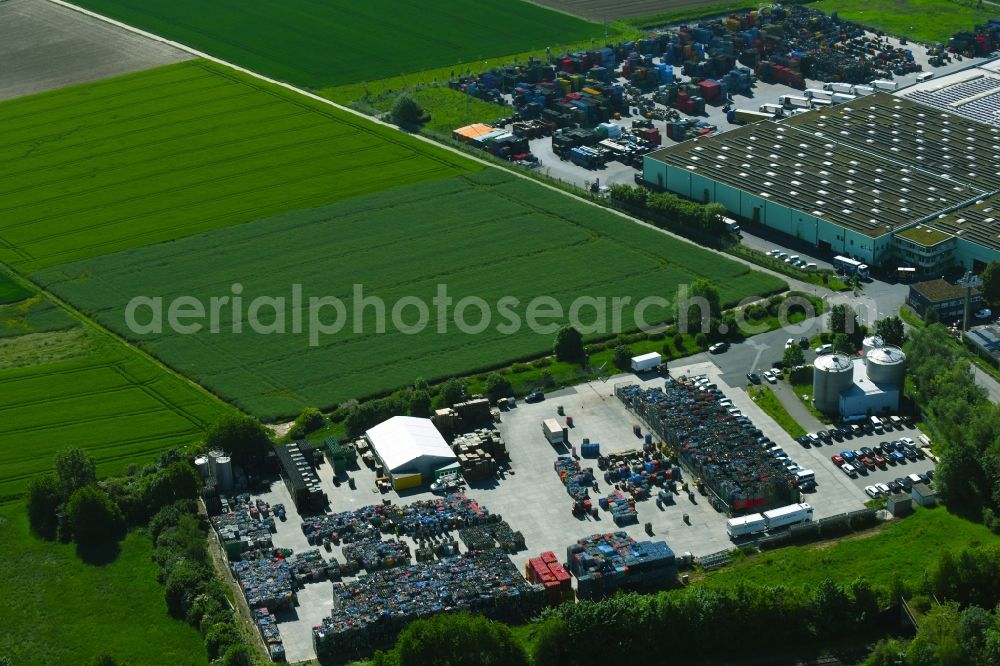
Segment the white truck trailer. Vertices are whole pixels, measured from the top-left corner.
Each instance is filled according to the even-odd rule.
[[[844,82],[829,82],[824,84],[824,89],[830,91],[837,93],[852,93],[854,85]]]
[[[875,80],[870,82],[870,86],[876,90],[881,91],[895,91],[898,87],[897,82],[889,80]]]
[[[800,503],[779,508],[764,512],[763,517],[769,532],[780,528],[802,523],[811,522],[813,517],[813,509],[808,503]]]
[[[634,372],[645,372],[656,368],[662,364],[662,357],[660,353],[655,352],[651,352],[631,358],[631,367]]]
[[[810,108],[810,99],[801,96],[783,95],[778,98],[779,103],[783,105],[786,108],[802,108],[806,109]]]
[[[556,419],[549,419],[545,419],[542,423],[542,431],[548,441],[552,444],[564,444],[566,440],[564,428]]]
[[[763,533],[766,529],[766,522],[762,514],[758,513],[730,519],[727,522],[727,532],[731,539]]]

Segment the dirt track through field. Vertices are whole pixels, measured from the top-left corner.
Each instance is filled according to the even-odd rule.
[[[191,55],[181,50],[44,0],[0,0],[0,100],[8,99],[190,59]]]
[[[696,7],[720,4],[723,0],[640,0],[529,0],[540,5],[594,21],[600,22],[672,11],[684,10]]]

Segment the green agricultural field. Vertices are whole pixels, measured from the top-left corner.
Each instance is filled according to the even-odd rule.
[[[0,653],[19,666],[49,666],[55,664],[89,664],[98,653],[108,652],[121,663],[170,666],[207,664],[207,659],[201,637],[195,629],[167,614],[163,588],[157,581],[157,566],[151,559],[152,543],[146,534],[133,532],[122,542],[120,554],[111,563],[95,565],[85,563],[77,556],[74,545],[43,541],[29,531],[26,512],[21,502],[0,505],[0,577],[4,582],[6,601],[0,608]]]
[[[51,468],[53,453],[70,445],[85,448],[96,458],[100,476],[122,471],[129,463],[143,463],[162,450],[195,442],[205,427],[227,408],[187,382],[172,375],[118,341],[83,325],[49,300],[36,295],[17,305],[0,307],[0,312],[33,304],[20,318],[0,321],[0,499],[22,493],[28,479]]]
[[[454,129],[475,123],[489,123],[510,116],[513,112],[512,108],[484,101],[450,88],[441,86],[421,89],[409,93],[423,109],[431,114],[431,120],[424,127],[429,130],[448,136]],[[376,101],[368,104],[381,113],[389,113],[398,95],[386,95]]]
[[[16,303],[25,299],[30,296],[30,292],[5,274],[0,273],[0,305]]]
[[[480,168],[469,160],[288,91],[205,61],[188,62],[10,101],[0,105],[0,260],[24,272],[59,263],[163,241],[300,208],[333,203],[347,197]]]
[[[267,76],[314,89],[415,72],[603,35],[605,27],[519,0],[409,0],[370,0],[361,3],[350,0],[215,0],[209,4],[201,0],[75,0],[78,5],[192,47]]]
[[[37,272],[35,277],[110,328],[134,340],[167,363],[238,406],[265,419],[294,415],[306,404],[324,406],[397,388],[421,376],[430,379],[464,373],[552,350],[552,333],[534,334],[525,325],[512,334],[497,329],[509,320],[497,304],[504,295],[519,299],[512,308],[523,323],[528,300],[547,294],[566,306],[577,296],[641,298],[647,296],[675,297],[677,285],[705,277],[719,286],[724,303],[733,304],[745,296],[783,290],[784,282],[739,264],[499,170],[489,169],[470,175],[410,186],[157,245]],[[241,333],[234,333],[232,307],[217,307],[218,333],[209,332],[210,321],[198,335],[138,333],[125,326],[125,305],[136,295],[162,296],[166,308],[176,296],[192,295],[202,300],[208,317],[212,298],[231,295],[233,282],[242,285]],[[375,324],[376,306],[365,308],[355,325],[355,285],[385,301],[387,316],[402,297],[417,296],[435,313],[421,333],[408,335],[389,323],[380,334]],[[302,333],[294,334],[292,284],[302,284],[302,298],[333,296],[344,303],[343,331],[318,337],[316,346],[309,346],[309,315],[302,314]],[[431,304],[440,283],[446,285],[450,297],[479,296],[488,303],[492,319],[481,334],[463,333],[448,315],[445,334],[437,333],[437,307]],[[250,301],[261,296],[285,298],[285,334],[253,333],[246,322]],[[670,313],[654,306],[644,313],[647,322],[663,321]],[[412,326],[421,313],[411,306],[398,318]],[[338,319],[334,307],[321,312],[323,323]],[[262,324],[275,320],[270,305],[259,315]],[[480,323],[479,308],[471,307],[465,321]],[[141,308],[135,320],[147,323],[150,312]],[[593,309],[581,311],[580,320],[592,322]],[[622,328],[635,327],[627,309]]]
[[[1000,17],[1000,7],[995,3],[985,2],[983,8],[977,8],[974,0],[822,0],[810,6],[828,13],[838,12],[840,16],[884,31],[894,35],[904,36],[917,41],[930,44],[936,42],[947,43],[948,39],[957,32],[970,30],[977,24],[985,23],[987,19]]]

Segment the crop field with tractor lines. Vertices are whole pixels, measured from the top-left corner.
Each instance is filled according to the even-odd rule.
[[[0,259],[23,273],[51,265],[163,241],[300,208],[333,203],[347,197],[478,168],[474,163],[396,132],[363,121],[330,107],[206,61],[192,61],[94,83],[63,89],[0,104],[0,245]]]
[[[496,305],[504,295],[518,298],[521,311],[534,296],[549,295],[566,305],[578,296],[641,298],[654,295],[674,299],[678,285],[706,278],[717,284],[726,305],[744,297],[783,290],[784,282],[742,265],[495,169],[474,174],[405,187],[320,208],[305,210],[176,241],[48,269],[34,277],[108,327],[133,340],[170,365],[241,408],[267,420],[296,414],[306,404],[324,406],[401,387],[421,376],[430,379],[469,372],[551,350],[552,334],[535,334],[524,325],[513,335],[496,331],[502,320]],[[333,296],[344,301],[349,319],[355,310],[352,295],[355,283],[387,303],[387,313],[400,298],[414,295],[430,305],[440,283],[456,301],[465,296],[479,296],[493,307],[493,321],[482,334],[464,334],[451,322],[446,334],[438,334],[435,317],[421,334],[406,334],[387,324],[385,333],[377,333],[374,308],[365,309],[359,334],[352,323],[310,347],[306,334],[263,335],[233,332],[231,309],[223,307],[217,333],[180,334],[136,335],[126,325],[123,308],[133,296],[155,294],[168,304],[175,296],[192,295],[204,301],[227,295],[232,283],[240,282],[245,303],[258,296],[289,297],[292,283],[302,284],[303,304],[312,296]],[[646,313],[647,322],[663,321],[671,313],[653,306]],[[479,322],[478,310],[473,308],[467,320]],[[411,309],[404,321],[413,323],[417,314]]]
[[[215,0],[210,4],[200,0],[75,0],[78,5],[276,79],[312,89],[378,79],[555,45],[564,42],[603,36],[605,27],[520,0],[370,0],[361,3],[350,0]]]

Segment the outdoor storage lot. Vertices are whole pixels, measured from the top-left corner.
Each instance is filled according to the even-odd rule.
[[[519,403],[515,408],[502,412],[499,427],[511,457],[510,468],[496,480],[471,484],[465,493],[524,534],[527,549],[510,557],[520,570],[530,558],[547,549],[559,554],[579,538],[592,534],[623,529],[638,540],[665,540],[675,552],[704,556],[733,547],[726,533],[726,516],[714,510],[707,498],[696,493],[694,504],[681,492],[674,505],[658,509],[653,499],[637,502],[639,523],[619,529],[606,511],[599,511],[599,518],[575,518],[571,512],[572,501],[552,467],[557,456],[571,451],[550,444],[541,433],[541,420],[557,417],[558,405],[575,421],[569,432],[570,443],[578,448],[584,437],[600,443],[602,454],[642,447],[642,439],[632,434],[633,417],[613,394],[616,382],[640,383],[651,387],[663,385],[660,377],[641,380],[634,375],[620,375],[603,382],[599,381],[547,394],[546,400],[533,404]],[[849,480],[827,460],[825,466],[818,451],[803,451],[768,417],[757,408],[742,389],[732,389],[719,380],[719,372],[713,363],[703,362],[688,365],[678,364],[674,373],[708,374],[734,403],[770,438],[781,444],[793,459],[815,470],[819,488],[803,497],[814,507],[816,519],[860,509],[867,498],[860,486]],[[307,584],[298,594],[300,603],[294,610],[277,615],[289,662],[312,657],[311,628],[330,612],[332,588],[330,581]],[[330,511],[337,513],[379,503],[385,498],[402,505],[433,496],[428,492],[380,493],[375,490],[375,473],[364,466],[347,471],[357,484],[352,491],[345,479],[335,488],[331,466],[325,463],[318,471],[324,491],[330,496]],[[300,528],[301,521],[283,483],[279,481],[262,498],[271,504],[284,503],[288,520],[278,523],[273,545],[301,552],[312,549]],[[581,467],[593,467],[598,477],[599,491],[591,493],[594,501],[611,490],[602,480],[595,460],[581,459]],[[343,562],[341,547],[333,546],[332,554]],[[647,536],[642,525],[652,522],[653,536]],[[411,553],[416,544],[407,537],[399,537],[411,544]],[[690,526],[683,522],[685,512],[690,516]]]
[[[191,57],[186,52],[44,0],[7,0],[0,5],[0,100],[12,98],[185,60]]]

